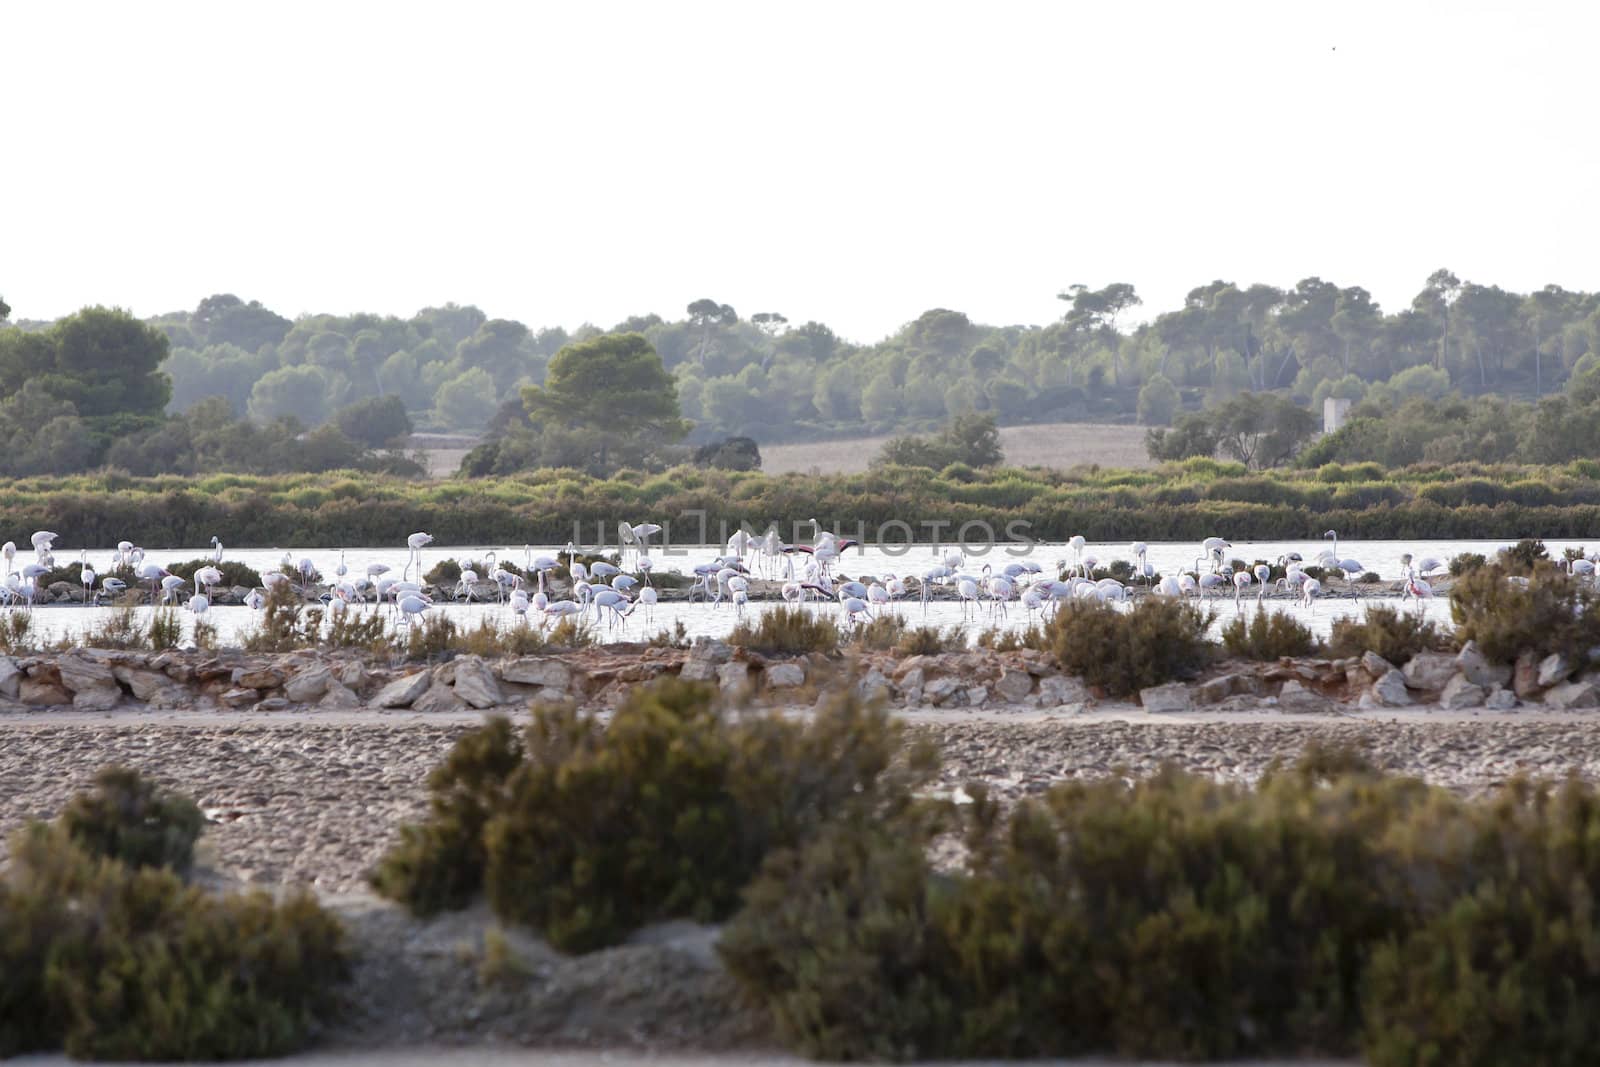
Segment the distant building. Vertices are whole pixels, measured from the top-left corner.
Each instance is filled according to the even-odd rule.
[[[1351,399],[1330,397],[1324,400],[1323,415],[1323,432],[1330,434],[1341,428],[1347,420],[1352,403]]]

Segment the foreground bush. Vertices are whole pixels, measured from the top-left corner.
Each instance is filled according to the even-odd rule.
[[[403,831],[401,842],[380,865],[373,879],[379,889],[422,913],[465,904],[481,883],[499,917],[535,928],[561,949],[580,952],[615,943],[643,924],[674,917],[719,921],[735,909],[741,891],[770,850],[799,844],[828,822],[863,809],[883,815],[903,806],[930,769],[925,752],[906,759],[899,729],[883,712],[841,700],[801,724],[775,715],[728,717],[713,688],[674,680],[636,689],[603,729],[597,719],[570,706],[538,708],[520,742],[503,719],[464,739],[430,781],[435,796],[429,821]]]
[[[840,643],[840,633],[830,613],[815,612],[802,607],[782,606],[763,612],[753,625],[748,619],[739,622],[728,636],[728,644],[770,654],[778,653],[797,654],[834,651]]]
[[[1525,651],[1541,656],[1559,652],[1577,664],[1585,661],[1590,649],[1600,645],[1600,598],[1594,587],[1559,571],[1547,564],[1536,567],[1527,578],[1510,573],[1503,564],[1493,564],[1474,571],[1460,579],[1451,591],[1451,610],[1459,640],[1474,640],[1487,658],[1510,663]]]
[[[183,875],[192,865],[194,846],[204,826],[204,816],[191,798],[160,787],[129,769],[114,766],[103,769],[96,777],[94,791],[73,796],[61,816],[61,828],[74,843],[92,855],[117,860],[134,867],[164,867]]]
[[[1101,687],[1110,696],[1123,696],[1169,681],[1194,677],[1210,660],[1214,647],[1206,635],[1215,615],[1194,605],[1150,596],[1125,612],[1097,601],[1075,602],[1060,609],[1046,626],[1056,660],[1065,672],[1082,677],[1087,684]]]
[[[183,838],[188,823],[179,815],[179,834],[149,833],[146,848],[127,848],[128,837],[115,838],[117,849],[96,837],[86,849],[67,825],[33,824],[12,838],[10,864],[0,885],[0,1056],[64,1047],[72,1057],[117,1060],[233,1059],[284,1055],[304,1045],[334,1010],[336,987],[348,974],[339,924],[306,894],[275,901],[266,893],[220,896],[186,885],[172,869],[130,865],[114,857],[119,850],[142,861],[171,856],[170,842]],[[151,798],[135,777],[120,772],[113,787],[104,775],[97,796],[74,801],[74,810],[93,812],[92,826],[105,825],[105,796]],[[160,817],[123,820],[147,832]]]
[[[1243,615],[1238,615],[1225,625],[1221,634],[1224,647],[1231,656],[1265,661],[1288,657],[1310,656],[1320,649],[1320,643],[1310,629],[1287,612],[1258,609],[1247,622]]]
[[[1401,666],[1422,652],[1447,650],[1452,647],[1453,638],[1417,611],[1409,611],[1385,605],[1369,605],[1360,617],[1343,617],[1332,622],[1327,653],[1336,658],[1359,657],[1370,650],[1396,666]]]

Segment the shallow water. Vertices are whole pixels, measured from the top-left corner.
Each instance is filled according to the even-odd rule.
[[[642,607],[621,623],[600,624],[601,635],[618,640],[641,640],[682,623],[690,636],[723,637],[741,617],[731,606],[667,601],[646,614]],[[1447,559],[1465,551],[1491,555],[1508,541],[1340,541],[1339,556],[1356,559],[1391,582],[1401,578],[1403,553]],[[914,600],[892,608],[914,625],[961,626],[973,637],[987,628],[1019,629],[1038,619],[1013,601],[1004,615],[943,600],[924,606]],[[849,549],[838,563],[836,575],[918,575],[941,560],[944,549],[918,545]],[[322,548],[290,550],[290,561],[308,560],[329,581],[342,561],[350,578],[363,577],[374,564],[397,575],[407,568],[409,552],[404,548],[377,547],[349,550]],[[1330,592],[1306,610],[1287,598],[1265,600],[1264,610],[1291,612],[1324,637],[1336,618],[1361,612],[1372,598],[1356,598],[1341,580],[1324,582]],[[73,606],[42,607],[33,613],[36,641],[76,640],[113,616],[117,608]],[[1004,545],[968,557],[967,569],[977,572],[986,564],[998,570],[1013,561],[1037,561],[1047,574],[1074,555],[1066,544]],[[1293,551],[1312,561],[1329,541],[1237,543],[1226,555],[1249,562],[1272,561]],[[1146,559],[1160,573],[1194,569],[1200,546],[1184,543],[1150,543]],[[509,627],[523,622],[499,604],[441,603],[430,610],[445,613],[468,627],[487,617]],[[715,548],[653,550],[654,573],[687,573],[719,554]],[[256,624],[257,614],[244,607],[214,606],[207,616],[227,645]],[[420,554],[423,573],[444,559],[485,561],[494,546],[429,547]],[[280,549],[225,549],[225,557],[264,571],[277,568],[287,555]],[[1240,612],[1257,611],[1253,588],[1237,604],[1231,595],[1207,599],[1218,613],[1217,629]],[[149,549],[146,558],[165,564],[210,557],[208,548]],[[1090,544],[1083,552],[1103,566],[1116,559],[1131,559],[1129,545]],[[511,549],[500,545],[497,558],[521,566],[529,558],[560,551],[554,545]],[[1437,599],[1409,606],[1448,626],[1450,621],[1448,601]],[[759,557],[752,568],[756,577],[781,576],[791,557],[771,561]],[[112,552],[90,551],[89,563],[99,569],[110,567]],[[812,608],[845,624],[840,609],[825,602]],[[760,601],[743,609],[751,617],[779,605]],[[140,624],[147,623],[152,609],[140,608],[135,611]],[[58,561],[74,558],[71,550],[61,546],[56,553]],[[183,625],[186,637],[193,620],[184,612]],[[1562,544],[1551,544],[1551,555],[1559,555]]]

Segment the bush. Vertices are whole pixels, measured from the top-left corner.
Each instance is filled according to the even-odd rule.
[[[168,565],[167,569],[173,574],[183,578],[190,583],[193,590],[194,572],[205,567],[214,567],[223,573],[223,579],[217,586],[225,591],[237,586],[249,589],[262,587],[261,575],[256,570],[241,562],[233,560],[225,560],[219,563],[207,558],[192,560]]]
[[[1452,578],[1458,578],[1487,565],[1487,559],[1484,555],[1476,553],[1461,553],[1452,558],[1449,562],[1449,573]]]
[[[539,929],[552,944],[566,951],[585,951],[614,943],[645,923],[679,916],[714,922],[730,915],[744,886],[770,850],[801,844],[823,824],[857,809],[892,815],[932,771],[925,750],[902,754],[901,729],[882,712],[841,699],[803,723],[746,713],[735,723],[723,714],[712,688],[672,679],[634,690],[603,731],[593,717],[568,706],[538,708],[518,750],[504,721],[492,723],[490,739],[470,735],[432,781],[435,797],[429,822],[407,830],[373,877],[379,889],[422,912],[465,904],[481,878],[497,916]]]
[[[1460,641],[1475,640],[1484,655],[1498,662],[1512,662],[1524,651],[1541,657],[1558,652],[1574,663],[1586,662],[1589,650],[1600,645],[1600,598],[1593,586],[1580,582],[1545,563],[1525,579],[1509,574],[1505,564],[1492,564],[1465,575],[1451,590],[1451,611]]]
[[[1423,651],[1444,651],[1452,647],[1452,638],[1440,630],[1437,625],[1417,612],[1409,612],[1385,605],[1369,605],[1360,619],[1344,617],[1333,622],[1328,643],[1328,653],[1335,658],[1359,657],[1369,650],[1396,666],[1401,666]]]
[[[1497,561],[1507,573],[1525,575],[1532,573],[1539,564],[1547,562],[1549,558],[1547,547],[1540,539],[1524,539],[1511,546],[1501,549],[1497,556]]]
[[[168,868],[180,874],[188,871],[192,863],[194,847],[206,820],[197,805],[186,796],[161,787],[126,768],[111,765],[97,774],[93,791],[75,795],[61,814],[61,825],[68,838],[91,855],[116,860],[133,867]]]
[[[1284,657],[1300,657],[1314,654],[1321,644],[1311,630],[1288,613],[1259,608],[1247,622],[1243,615],[1237,616],[1224,626],[1222,633],[1224,647],[1230,655],[1257,660],[1274,660]]]
[[[965,650],[968,642],[965,633],[958,625],[942,631],[937,627],[925,626],[912,626],[900,615],[881,615],[858,628],[850,640],[855,647],[872,651],[895,651],[903,656],[926,655]]]
[[[1163,598],[1146,598],[1125,612],[1099,602],[1075,602],[1058,611],[1046,627],[1057,662],[1065,672],[1079,676],[1113,696],[1124,696],[1168,681],[1192,677],[1209,662],[1213,648],[1206,636],[1215,614],[1195,606]]]
[[[767,654],[802,654],[812,652],[832,652],[839,646],[840,632],[831,617],[799,607],[781,606],[762,613],[755,625],[747,620],[740,621],[729,635],[727,643]]]

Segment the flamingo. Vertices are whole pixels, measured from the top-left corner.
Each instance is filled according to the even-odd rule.
[[[409,552],[407,565],[403,573],[408,573],[413,561],[416,565],[421,578],[422,550],[433,541],[433,536],[424,532],[417,532],[408,536],[407,543]]]
[[[213,547],[212,552],[212,558],[213,562],[218,563],[222,562],[224,554],[224,546],[217,536],[213,535],[210,539],[210,542]],[[343,554],[341,551],[341,564],[342,566]]]
[[[1075,561],[1074,570],[1082,571],[1083,552],[1086,545],[1086,539],[1081,535],[1074,535],[1069,540],[1069,545],[1073,552]]]
[[[420,595],[412,593],[400,598],[397,605],[402,617],[408,627],[425,612],[432,605]]]
[[[208,566],[195,570],[194,579],[198,592],[200,587],[204,587],[208,597],[214,594],[214,588],[224,580],[224,574],[216,566]]]
[[[1320,594],[1322,586],[1319,581],[1308,577],[1301,585],[1301,596],[1300,601],[1303,606],[1309,609],[1314,609],[1314,599]]]
[[[186,580],[176,575],[169,574],[161,579],[161,602],[166,605],[179,592],[184,585],[188,584]]]
[[[1257,564],[1253,569],[1254,578],[1260,587],[1258,593],[1258,603],[1264,600],[1271,576],[1271,568],[1264,564]]]
[[[584,609],[577,603],[571,600],[563,600],[549,603],[543,611],[544,621],[542,625],[547,624],[551,618],[565,619],[580,614]]]
[[[979,595],[979,589],[977,581],[969,576],[964,576],[957,583],[957,592],[963,606],[963,618],[967,617],[969,603],[977,604]]]
[[[123,580],[113,577],[107,577],[102,579],[100,583],[102,591],[114,599],[119,598],[126,590],[126,584]],[[96,604],[100,598],[96,593]]]
[[[209,610],[210,606],[210,602],[208,598],[201,594],[197,593],[187,602],[187,609],[197,617],[206,614]]]
[[[1154,590],[1157,595],[1175,599],[1181,599],[1184,591],[1179,579],[1170,575],[1162,578]]]
[[[37,557],[42,557],[50,554],[53,548],[53,542],[61,536],[53,532],[40,530],[32,534],[30,539]]]
[[[639,591],[636,602],[644,607],[644,618],[646,625],[650,624],[653,614],[653,610],[658,601],[657,591],[652,587],[647,585]]]
[[[845,622],[850,625],[854,625],[860,622],[858,615],[868,615],[868,604],[860,598],[854,597],[847,597],[842,602],[842,607],[845,613]]]
[[[1232,577],[1232,581],[1235,587],[1235,595],[1236,609],[1240,604],[1241,596],[1243,589],[1253,582],[1253,575],[1248,571],[1236,571]]]
[[[625,627],[625,617],[632,609],[631,603],[625,595],[612,589],[602,587],[595,594],[593,601],[597,619],[606,610],[610,610],[613,616],[612,620],[608,620],[608,626],[613,621]],[[628,605],[627,611],[622,610],[622,605]]]
[[[97,577],[95,572],[87,560],[87,549],[80,551],[80,579],[84,592],[86,603],[93,599],[93,591]]]
[[[263,610],[266,606],[267,600],[263,590],[259,589],[253,589],[246,595],[244,603],[246,607],[252,610],[257,611]]]

